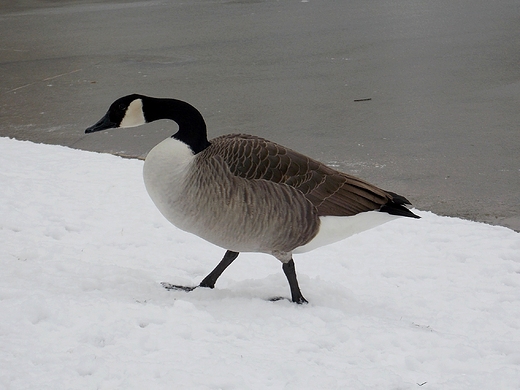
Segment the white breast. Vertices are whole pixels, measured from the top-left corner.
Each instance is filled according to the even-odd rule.
[[[143,174],[145,186],[152,200],[161,213],[171,222],[175,225],[179,225],[178,219],[183,217],[179,215],[175,206],[179,199],[183,190],[185,177],[194,158],[194,154],[186,144],[173,138],[168,138],[157,145],[149,152],[146,158],[143,169]]]

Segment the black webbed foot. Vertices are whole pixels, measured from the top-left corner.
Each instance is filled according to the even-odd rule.
[[[294,300],[288,299],[290,298],[283,297],[279,296],[281,297],[274,297],[269,299],[269,301],[274,302],[285,300],[296,303],[297,304],[306,304],[309,302],[302,296],[298,299]]]
[[[203,279],[199,285],[194,287],[188,286],[183,286],[175,285],[165,282],[161,282],[161,284],[165,289],[170,290],[178,290],[188,292],[192,291],[198,287],[202,287],[209,288],[213,289],[217,280],[224,270],[238,257],[239,253],[227,250],[221,261],[211,273]]]
[[[161,282],[161,285],[167,290],[178,290],[188,292],[190,292],[200,286],[189,287],[191,286],[186,286],[174,285],[170,283],[165,282]]]
[[[300,296],[296,297],[293,296],[292,301],[293,302],[299,304],[308,304],[308,302],[300,293]]]

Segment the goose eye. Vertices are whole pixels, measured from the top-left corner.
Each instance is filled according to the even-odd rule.
[[[124,103],[120,103],[118,106],[118,109],[122,111],[126,110],[126,105]]]

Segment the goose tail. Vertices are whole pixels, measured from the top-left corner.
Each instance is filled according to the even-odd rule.
[[[411,203],[404,197],[395,193],[389,191],[385,191],[391,196],[391,199],[384,205],[380,208],[379,212],[385,212],[391,215],[395,215],[419,219],[420,217],[408,209],[405,205],[411,205]]]

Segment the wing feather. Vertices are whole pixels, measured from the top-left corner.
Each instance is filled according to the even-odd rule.
[[[286,184],[299,190],[316,208],[319,216],[345,216],[354,215],[365,211],[378,210],[383,206],[392,201],[394,195],[351,175],[337,171],[325,165],[302,154],[270,141],[254,136],[239,134],[230,134],[213,139],[210,146],[202,152],[209,156],[216,155],[222,157],[233,174],[240,177],[253,180],[267,180],[273,182]]]

